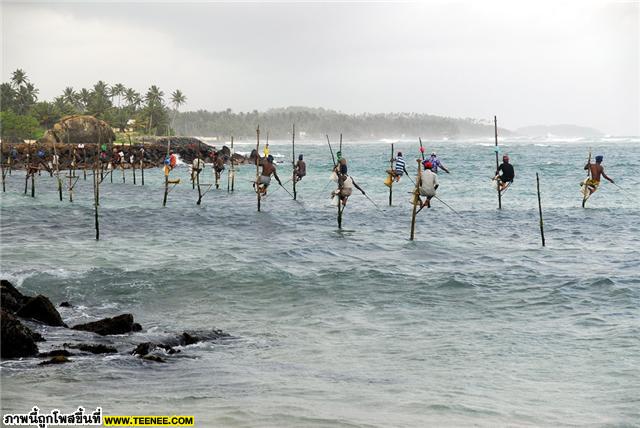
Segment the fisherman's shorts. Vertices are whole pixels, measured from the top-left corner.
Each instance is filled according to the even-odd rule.
[[[261,175],[259,178],[259,183],[260,185],[264,185],[266,187],[270,185],[271,178],[272,177],[268,176]]]

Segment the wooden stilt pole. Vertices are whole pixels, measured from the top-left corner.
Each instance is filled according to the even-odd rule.
[[[499,166],[499,160],[498,139],[497,116],[494,116],[494,122],[495,144],[495,153],[496,171],[498,170]],[[500,185],[498,182],[498,208],[501,209],[502,207],[501,199],[502,195],[502,190]]]
[[[540,174],[536,173],[537,188],[537,192],[539,209],[539,219],[540,231],[542,244],[543,248],[545,246],[544,227],[541,202],[540,187],[539,175]]]
[[[5,181],[6,174],[4,166],[3,157],[3,151],[4,145],[1,139],[0,140],[0,163],[2,182],[2,186],[3,192],[6,192]],[[9,157],[11,156],[9,153]]]
[[[260,131],[258,126],[256,130],[257,141],[256,146],[256,159],[255,163],[256,167],[256,173],[255,186],[257,197],[257,211],[260,212],[261,210],[261,193],[259,183],[260,183],[259,164],[260,155],[259,154],[259,143]]]
[[[342,186],[339,186],[338,213],[338,228],[341,229],[342,227],[343,212],[344,208],[342,202],[341,194]],[[342,158],[342,133],[340,133],[339,146],[339,151]]]
[[[591,178],[591,173],[590,166],[587,170],[586,176],[585,183],[583,186],[583,194],[582,207],[585,208],[586,203],[589,198],[592,194],[589,192],[589,188],[586,184],[586,181]],[[591,158],[592,152],[590,147],[589,149],[587,165],[591,165]]]
[[[72,160],[70,165],[69,166],[69,183],[68,187],[69,197],[69,202],[73,202],[73,187],[74,185],[73,180],[75,173],[75,169],[74,171],[73,167],[75,163],[75,149],[73,149],[72,154]]]
[[[420,202],[419,194],[420,190],[421,178],[420,163],[418,160],[418,165],[415,188],[413,194],[413,202],[412,215],[410,236],[410,240],[414,240],[415,234],[415,227],[418,205]]]
[[[12,174],[13,155],[12,152],[12,146],[9,146],[9,150],[8,165],[8,171],[10,177]]]
[[[389,186],[389,206],[392,206],[392,190],[393,184],[395,180],[393,175],[391,175],[391,182]],[[390,171],[393,171],[394,153],[394,145],[392,142],[391,147],[390,167]]]
[[[133,178],[133,184],[136,185],[136,174],[135,155],[135,151],[132,151],[132,154],[130,159],[131,161],[132,172]]]
[[[35,167],[31,172],[31,197],[34,198],[35,198]],[[31,146],[30,144],[29,150],[31,151]],[[31,167],[31,160],[30,160],[29,164]],[[30,159],[32,159],[33,157],[31,154]]]
[[[227,191],[228,193],[233,190],[232,179],[233,181],[235,173],[234,170],[233,158],[234,152],[233,148],[234,142],[234,138],[235,137],[231,136],[231,146],[229,164]]]
[[[28,152],[26,155],[25,170],[26,168],[25,178],[25,182],[24,195],[27,195],[28,187],[29,176],[30,170],[30,156]]]
[[[69,201],[73,203],[73,189],[79,178],[80,177],[76,177],[76,161],[77,157],[76,148],[71,146],[70,141],[70,133],[67,127],[67,145],[71,153],[72,158],[71,162],[69,166],[69,185],[68,189],[69,193]]]
[[[70,164],[70,176],[71,174],[74,178],[76,175],[76,156],[77,156],[75,147],[72,150],[72,160]]]
[[[83,171],[84,179],[86,182],[87,177],[86,170],[87,159],[86,150],[83,143]]]
[[[199,176],[200,178],[201,163],[199,153],[198,156],[198,164],[199,170],[195,171],[195,180],[197,185],[198,195],[197,205],[201,205],[202,195],[200,183]]]
[[[7,159],[8,173],[10,177],[12,174],[12,168],[13,156],[12,151],[12,147],[10,144],[9,149],[9,155]]]
[[[143,146],[140,152],[140,163],[141,181],[141,185],[144,186],[144,148]]]
[[[421,178],[422,177],[421,170],[421,163],[418,159],[418,169],[417,176],[415,182],[415,189],[413,193],[413,199],[412,220],[411,225],[410,240],[414,240],[415,234],[415,223],[418,210],[417,206],[420,201],[419,194],[420,196]],[[419,140],[420,150],[422,161],[425,159],[424,148],[420,137]]]
[[[203,162],[201,162],[201,147],[199,142],[198,147],[198,151],[196,156],[197,162],[196,164],[197,168],[193,168],[193,162],[192,165],[192,173],[195,173],[195,180],[198,192],[198,196],[197,205],[201,205],[202,195],[199,178],[200,174],[200,171],[203,170]]]
[[[94,216],[95,222],[96,240],[99,240],[100,233],[99,228],[99,190],[100,182],[98,179],[98,173],[101,168],[100,153],[101,135],[101,131],[102,130],[98,129],[98,143],[95,156],[95,161],[93,165],[93,173],[94,195]]]
[[[169,187],[169,179],[170,165],[164,165],[165,185],[163,201],[163,207],[167,206],[166,205],[168,195]],[[168,139],[167,148],[166,158],[169,159],[170,151],[170,145],[171,141],[172,140]]]
[[[56,174],[56,178],[58,186],[59,198],[61,202],[63,200],[62,191],[62,181],[60,178],[60,173],[59,169],[60,159],[57,153],[56,143],[54,140],[53,145],[53,159],[55,162]]]
[[[295,146],[295,124],[293,124],[292,129],[292,158],[293,170],[292,177],[293,199],[297,201],[297,195],[296,184],[297,180],[296,173],[296,167]]]
[[[196,172],[194,168],[192,163],[191,173],[191,177],[190,177],[192,184],[192,190],[194,190],[196,186]],[[214,168],[215,170],[215,166],[214,164]]]

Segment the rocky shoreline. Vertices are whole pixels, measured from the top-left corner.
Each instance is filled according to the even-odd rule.
[[[74,356],[97,356],[107,354],[121,354],[148,361],[166,363],[171,355],[182,352],[178,347],[183,347],[206,341],[213,342],[232,338],[229,334],[217,329],[192,332],[186,331],[159,342],[140,341],[134,348],[123,349],[126,345],[119,344],[118,335],[127,335],[129,339],[135,338],[136,333],[145,331],[142,326],[135,322],[132,314],[123,314],[69,327],[64,321],[60,313],[49,299],[45,295],[29,296],[24,295],[7,280],[1,280],[0,288],[1,304],[1,360],[31,358],[36,365],[45,366],[72,362]],[[84,341],[85,335],[81,337],[73,337],[77,341],[70,343],[65,342],[61,348],[40,352],[38,344],[47,341],[46,336],[26,325],[31,323],[45,331],[47,326],[91,333],[93,343]],[[60,307],[70,307],[69,302],[62,302]]]
[[[199,157],[209,164],[214,152],[224,159],[227,166],[232,160],[234,165],[251,164],[255,163],[255,149],[250,156],[245,156],[235,153],[231,157],[231,151],[226,145],[219,149],[208,145],[195,138],[187,137],[163,137],[152,139],[148,138],[143,142],[130,145],[109,145],[107,150],[108,158],[102,161],[103,166],[111,162],[119,168],[130,169],[134,168],[139,169],[142,165],[145,169],[158,167],[162,165],[167,153],[167,143],[170,142],[171,150],[179,156],[182,161],[189,164]],[[14,145],[3,145],[2,155],[4,167],[16,170],[27,169],[27,165],[43,170],[49,171],[52,167],[54,148],[54,143],[22,143]],[[59,158],[59,167],[60,171],[69,169],[81,170],[85,168],[91,169],[99,150],[97,145],[87,145],[82,149],[78,149],[76,145],[64,143],[55,143],[55,151]],[[113,160],[113,151],[124,153],[124,162]]]
[[[89,169],[97,162],[101,168],[109,163],[120,168],[149,168],[161,166],[166,156],[168,147],[185,162],[190,164],[198,157],[206,162],[211,162],[215,152],[227,165],[231,162],[236,165],[255,162],[256,150],[248,157],[237,154],[231,155],[231,151],[226,145],[219,149],[192,137],[127,136],[128,142],[116,141],[116,135],[107,123],[92,116],[76,115],[63,118],[45,133],[43,137],[35,141],[26,142],[21,140],[9,138],[2,141],[2,164],[5,169],[39,169],[51,172],[55,163],[54,157],[57,155],[60,170]]]

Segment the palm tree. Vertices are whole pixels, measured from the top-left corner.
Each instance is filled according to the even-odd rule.
[[[141,98],[139,93],[133,89],[129,87],[124,93],[125,100],[128,104],[130,106],[137,107],[141,102]]]
[[[187,99],[185,95],[179,90],[176,90],[172,93],[171,98],[171,102],[174,106],[174,109],[177,110],[181,105],[185,104],[185,103]]]
[[[164,97],[164,92],[160,88],[153,84],[148,90],[145,96],[146,106],[145,108],[148,115],[148,127],[147,132],[150,133],[152,128],[152,125],[156,124],[156,130],[160,126],[159,120],[161,116],[165,113],[163,97]]]
[[[2,83],[0,86],[0,99],[1,101],[0,105],[3,112],[14,107],[16,100],[17,92],[10,83]]]
[[[81,110],[84,114],[87,110],[90,102],[91,96],[91,92],[85,88],[83,88],[78,94],[78,99],[79,103],[81,106]]]
[[[162,105],[163,102],[164,92],[159,88],[156,85],[152,85],[149,89],[145,97],[148,106]]]
[[[17,87],[19,87],[25,83],[28,82],[28,79],[25,71],[21,69],[16,69],[12,74],[11,81],[17,89]]]
[[[77,95],[73,88],[74,87],[66,87],[63,92],[62,98],[63,96],[64,100],[71,104],[74,104],[77,100]]]
[[[125,88],[123,92],[124,99],[127,104],[122,110],[123,114],[126,115],[122,118],[121,125],[121,129],[125,128],[128,123],[134,116],[138,107],[142,101],[139,93],[132,88]]]
[[[120,107],[121,100],[121,96],[124,94],[126,89],[124,85],[120,83],[116,83],[118,84],[113,85],[111,89],[111,93],[112,101],[113,103],[113,97],[117,96],[118,98],[118,107]]]
[[[171,127],[173,128],[178,111],[179,107],[184,104],[186,103],[187,98],[180,90],[176,89],[171,95],[171,103],[173,104],[174,108],[174,112],[173,117],[171,123]]]
[[[73,104],[68,101],[64,96],[59,96],[54,99],[53,104],[60,113],[62,117],[71,115],[75,113],[75,108]]]
[[[53,103],[45,102],[40,102],[33,105],[30,112],[33,117],[35,117],[42,126],[48,129],[52,127],[61,117],[61,113],[57,107]]]
[[[89,114],[103,118],[107,114],[109,109],[113,106],[109,98],[109,89],[107,84],[102,81],[98,81],[94,86],[89,100],[88,109]]]
[[[20,86],[16,94],[16,113],[21,114],[26,114],[30,108],[34,105],[37,100],[38,89],[34,85],[30,83],[25,84]]]

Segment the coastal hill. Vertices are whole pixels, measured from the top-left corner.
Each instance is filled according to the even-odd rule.
[[[349,114],[322,108],[294,107],[268,109],[263,112],[234,112],[230,109],[223,111],[207,111],[203,110],[177,113],[174,125],[177,134],[210,137],[228,135],[234,135],[238,138],[254,138],[256,124],[259,123],[264,137],[268,132],[271,139],[290,138],[292,124],[295,123],[297,132],[308,138],[324,138],[325,134],[342,133],[350,139],[415,138],[419,136],[426,138],[444,138],[491,137],[494,133],[492,120],[481,120],[470,118],[457,118],[415,113],[371,113]],[[511,131],[500,128],[500,135],[513,135]]]
[[[523,127],[516,129],[514,133],[521,135],[533,137],[543,137],[552,136],[565,138],[584,137],[601,137],[605,134],[598,130],[593,128],[568,124],[559,124],[557,125],[538,125]]]

